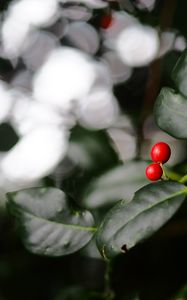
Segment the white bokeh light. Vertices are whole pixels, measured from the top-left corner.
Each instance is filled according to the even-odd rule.
[[[71,7],[63,8],[62,11],[62,16],[68,19],[78,21],[87,21],[92,17],[92,13],[90,8],[84,6],[74,5],[69,6]]]
[[[46,126],[53,125],[61,126],[63,121],[62,117],[58,112],[57,110],[54,110],[54,108],[47,104],[37,102],[30,99],[18,98],[14,106],[14,108],[12,112],[12,124],[16,130],[20,135],[24,135],[27,134],[33,130],[38,128],[42,126]]]
[[[67,37],[70,42],[76,47],[86,52],[91,54],[95,54],[97,51],[99,47],[99,37],[97,32],[94,28],[94,27],[85,22],[74,22],[69,25],[66,37]]]
[[[14,2],[13,3],[9,9],[9,16],[10,18],[14,18],[26,24],[29,24],[35,26],[44,26],[50,24],[50,22],[54,20],[53,19],[57,11],[58,5],[58,4],[56,0],[22,0]]]
[[[22,90],[29,91],[31,90],[32,76],[33,75],[31,71],[27,69],[25,70],[23,70],[16,72],[15,76],[12,78],[11,83],[11,87],[17,89]]]
[[[174,49],[178,51],[184,51],[187,45],[187,42],[184,36],[180,35],[178,37],[177,35],[174,45]]]
[[[118,120],[113,127],[109,128],[107,131],[109,135],[113,142],[114,146],[115,149],[118,154],[120,159],[125,162],[125,161],[134,159],[136,157],[137,151],[137,137],[136,132],[131,119],[126,115],[121,115],[118,119]]]
[[[49,24],[54,21],[58,6],[56,0],[22,0],[18,1],[14,1],[9,7],[7,14],[3,23],[1,31],[1,35],[2,43],[5,54],[8,57],[15,57],[19,55],[24,47],[24,43],[27,43],[27,38],[31,30],[34,29],[34,26],[44,26]]]
[[[138,67],[146,65],[150,63],[157,56],[159,48],[159,39],[157,31],[153,28],[149,26],[145,26],[138,24],[140,25],[136,25],[130,26],[122,31],[118,37],[116,45],[116,50],[123,62],[130,66],[134,67]]]
[[[82,99],[82,101],[79,112],[79,122],[84,126],[89,128],[98,129],[102,129],[110,127],[115,121],[117,118],[119,110],[117,102],[111,90],[101,89],[100,90],[96,90],[91,92],[85,99]]]
[[[8,180],[14,182],[28,183],[39,179],[49,174],[57,165],[64,156],[67,150],[67,133],[55,126],[45,126],[32,131],[32,132],[25,136],[8,152],[6,156],[2,159],[0,167],[3,173]]]
[[[0,208],[5,208],[6,206],[7,197],[6,193],[9,192],[14,192],[17,190],[29,188],[34,187],[41,187],[42,184],[43,186],[42,182],[38,181],[29,182],[25,183],[18,181],[20,182],[13,182],[9,181],[5,175],[3,173],[1,169],[0,184]]]
[[[136,4],[139,9],[146,9],[150,11],[153,10],[153,9],[155,5],[156,0],[139,0],[135,1],[137,2]]]
[[[30,25],[27,23],[28,24],[23,23],[16,19],[10,16],[11,17],[7,18],[3,24],[1,31],[2,46],[3,46],[4,55],[10,58],[18,56],[21,52],[25,42],[31,29]]]
[[[94,64],[91,59],[82,52],[78,50],[72,48],[66,47],[62,47],[53,51],[48,58],[46,62],[38,71],[35,75],[33,85],[33,90],[34,98],[41,102],[49,103],[59,108],[64,112],[71,110],[73,101],[77,99],[85,96],[89,91],[94,81],[95,77],[95,71]]]
[[[29,69],[33,71],[37,70],[44,62],[46,58],[51,51],[56,48],[58,44],[58,40],[54,35],[47,32],[41,31],[33,31],[29,36],[27,43],[24,48],[22,52],[22,58],[24,62],[28,68]]]
[[[134,159],[136,155],[136,141],[135,136],[128,133],[123,130],[117,129],[111,129],[110,132],[110,136],[114,142],[115,144],[116,151],[117,151],[119,155],[121,160],[124,161]]]
[[[109,68],[112,79],[114,84],[117,84],[125,81],[129,79],[132,73],[132,68],[124,64],[117,54],[113,51],[107,51],[109,52],[105,52],[102,57],[104,61],[105,61]]]
[[[133,24],[138,24],[138,20],[133,16],[123,11],[115,12],[117,11],[112,11],[112,22],[110,26],[106,29],[101,31],[103,32],[102,33],[104,38],[104,45],[108,48],[114,49],[115,47],[116,41],[119,35],[122,31],[130,26],[135,25]]]
[[[113,84],[112,79],[111,73],[109,68],[107,64],[104,61],[100,60],[101,61],[97,61],[94,63],[95,73],[95,79],[93,83],[92,88],[97,89],[103,89],[103,88],[108,90],[112,89]]]

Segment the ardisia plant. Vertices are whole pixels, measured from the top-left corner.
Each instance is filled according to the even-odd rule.
[[[146,184],[126,199],[121,200],[110,209],[101,217],[99,222],[94,220],[93,208],[93,203],[91,199],[101,197],[98,190],[102,188],[102,182],[99,188],[97,180],[90,183],[90,185],[83,194],[89,201],[83,200],[81,207],[77,207],[77,204],[70,198],[69,194],[55,187],[46,187],[32,188],[6,194],[8,195],[7,207],[10,213],[15,219],[17,223],[21,238],[26,248],[33,253],[37,254],[57,257],[70,254],[78,251],[85,246],[92,240],[98,249],[102,258],[106,262],[105,288],[103,292],[88,299],[115,299],[115,294],[110,284],[110,275],[113,258],[120,254],[125,255],[132,248],[155,233],[174,215],[186,198],[187,192],[187,175],[183,176],[170,171],[163,171],[163,164],[167,162],[172,154],[169,145],[163,141],[157,143],[152,147],[150,155],[153,161],[146,169],[146,174],[149,179],[156,182]],[[173,77],[176,89],[163,88],[160,93],[155,103],[154,112],[156,122],[160,128],[176,138],[187,139],[187,90],[186,86],[187,78],[187,52],[186,50],[175,66],[173,73]],[[134,167],[138,171],[140,167],[142,173],[148,163],[138,161],[134,161]],[[133,166],[127,164],[125,167],[126,175],[121,180],[125,186],[127,179],[130,175],[130,170]],[[109,189],[109,200],[110,198],[110,186],[104,188]],[[93,195],[96,190],[96,196]]]

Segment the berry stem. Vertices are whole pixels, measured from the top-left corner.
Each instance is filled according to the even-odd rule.
[[[163,171],[162,180],[167,181],[169,180],[169,178],[166,173],[162,163],[160,163],[160,165]]]

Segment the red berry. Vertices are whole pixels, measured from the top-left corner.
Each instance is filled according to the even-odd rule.
[[[154,162],[160,163],[164,163],[168,161],[170,157],[171,153],[171,150],[168,144],[163,142],[160,142],[156,144],[152,147],[151,153],[151,157]]]
[[[154,181],[159,180],[161,177],[163,173],[163,171],[161,167],[158,163],[153,163],[149,165],[146,169],[146,175],[149,180]]]
[[[100,23],[101,28],[105,29],[109,28],[112,23],[113,19],[111,14],[106,15],[102,16]]]

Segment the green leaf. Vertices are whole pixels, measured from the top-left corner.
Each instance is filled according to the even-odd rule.
[[[180,206],[185,198],[184,190],[185,186],[176,182],[159,182],[155,183],[152,183],[142,188],[136,192],[132,201],[126,204],[122,201],[116,205],[113,209],[111,209],[98,229],[97,240],[98,247],[104,258],[110,258],[131,248],[139,242],[153,234],[156,231],[167,221],[168,221]]]
[[[93,209],[98,208],[102,206],[111,204],[123,199],[127,200],[131,199],[135,191],[146,184],[148,181],[145,176],[145,170],[147,163],[143,161],[128,161],[124,165],[116,167],[109,171],[105,173],[90,184],[86,190],[83,196],[83,203],[86,208]]]
[[[36,254],[52,256],[59,256],[72,253],[78,250],[87,244],[92,237],[95,230],[93,226],[93,218],[89,211],[76,211],[70,208],[65,198],[65,194],[60,190],[55,188],[32,188],[8,194],[8,208],[11,214],[15,217],[18,224],[23,242],[27,249]]]
[[[166,87],[164,87],[159,94],[155,104],[154,111],[156,122],[158,126],[172,136],[185,139],[187,138],[187,98],[185,98],[174,90],[170,88]]]
[[[187,97],[187,51],[186,49],[178,60],[172,72],[172,77],[176,85],[180,92],[181,93],[186,97]]]

